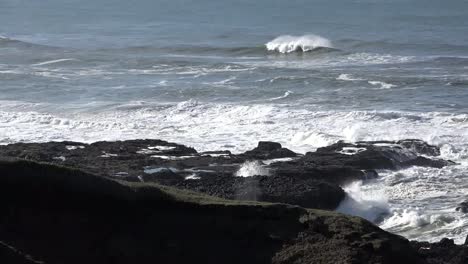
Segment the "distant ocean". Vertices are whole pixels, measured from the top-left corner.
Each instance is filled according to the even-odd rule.
[[[441,147],[443,158],[452,160],[460,164],[440,169],[415,167],[396,172],[381,171],[379,179],[343,187],[359,204],[350,209],[345,203],[340,209],[369,218],[386,211],[388,217],[377,223],[383,228],[411,239],[435,241],[447,236],[461,243],[468,232],[468,216],[455,211],[457,204],[468,198],[468,1],[414,0],[291,0],[190,1],[186,0],[45,0],[39,1],[1,0],[0,8],[0,144],[70,140],[87,142],[141,138],[156,138],[186,144],[201,150],[225,149],[238,152],[253,148],[260,139],[276,141],[295,151],[304,153],[337,141],[421,139]]]

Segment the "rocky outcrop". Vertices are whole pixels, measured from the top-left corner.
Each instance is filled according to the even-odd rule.
[[[181,181],[173,185],[178,188],[193,190],[211,195],[228,199],[262,201],[293,204],[309,208],[316,208],[333,209],[337,207],[344,198],[345,193],[339,186],[309,178],[302,179],[299,177],[287,177],[274,175],[272,176],[236,177],[228,176],[220,177],[218,176],[204,177],[198,180],[189,180]]]
[[[456,264],[464,264],[468,263],[468,236],[467,241],[464,245],[456,245],[452,239],[443,238],[440,242],[434,243],[412,241],[411,244],[413,248],[417,250],[419,255],[429,264],[441,264],[445,263]]]
[[[79,169],[85,172],[100,176],[133,182],[154,182],[174,187],[187,189],[229,199],[251,200],[286,203],[321,209],[335,209],[343,199],[344,193],[340,186],[354,180],[362,180],[378,177],[377,169],[397,169],[409,166],[424,166],[439,167],[452,164],[451,162],[427,156],[440,154],[439,148],[418,140],[361,142],[354,144],[341,142],[301,155],[283,147],[278,142],[259,142],[257,147],[247,152],[235,155],[227,151],[215,151],[200,153],[189,147],[159,140],[131,140],[112,142],[97,142],[90,145],[76,142],[22,143],[0,146],[0,157],[13,157],[42,162],[46,162]],[[253,164],[255,168],[249,170],[248,175],[238,174],[246,164]]]
[[[260,141],[257,147],[252,150],[245,152],[243,155],[247,156],[250,159],[274,159],[292,157],[296,157],[299,155],[294,152],[286,148],[283,148],[281,144],[280,143],[264,141]]]
[[[363,180],[378,177],[376,170],[386,169],[393,170],[414,166],[434,167],[439,168],[454,164],[453,162],[432,157],[430,158],[422,155],[437,155],[441,153],[436,146],[432,146],[420,140],[405,140],[403,141],[379,141],[348,143],[341,141],[326,147],[320,148],[313,152],[308,152],[304,156],[294,160],[274,164],[276,174],[288,176],[297,175],[308,176],[315,179],[325,181],[336,184],[344,184],[351,181],[358,180]]]
[[[468,200],[466,201],[465,201],[461,203],[456,207],[456,211],[459,211],[463,213],[468,213]]]
[[[310,160],[316,160],[323,161],[320,156],[337,153],[343,154],[332,161],[334,166],[349,166],[357,168],[369,170],[384,169],[389,169],[393,170],[413,166],[435,167],[440,168],[445,166],[454,164],[453,162],[440,159],[426,157],[421,155],[428,155],[435,156],[440,155],[440,151],[436,146],[432,146],[420,140],[406,140],[402,141],[377,141],[350,143],[346,143],[342,141],[326,147],[317,149],[316,152],[307,153],[306,157]]]
[[[72,169],[27,161],[0,161],[0,240],[22,251],[36,256],[46,264],[111,263],[119,264],[134,263],[302,263],[412,263],[427,263],[405,238],[385,232],[364,219],[336,213],[277,204],[230,201],[153,184],[120,182]],[[0,256],[0,262],[4,263],[4,256]]]

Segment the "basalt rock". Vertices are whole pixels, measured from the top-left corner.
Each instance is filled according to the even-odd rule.
[[[334,209],[343,197],[343,191],[339,186],[355,180],[364,180],[378,177],[377,169],[396,169],[412,166],[442,167],[453,163],[430,156],[440,153],[439,148],[418,140],[359,142],[355,144],[340,142],[303,155],[297,154],[275,142],[259,142],[256,148],[241,154],[233,154],[228,151],[214,151],[198,153],[195,149],[178,144],[157,140],[128,140],[130,141],[100,142],[89,144],[74,142],[22,143],[0,146],[0,157],[18,158],[41,162],[46,162],[78,169],[90,174],[132,182],[153,182],[201,192],[225,198],[280,202],[324,209]],[[269,176],[237,177],[239,169],[252,160],[258,168],[268,172]],[[258,172],[253,171],[248,176],[253,176]]]
[[[320,148],[315,152],[311,152],[307,153],[305,158],[313,162],[330,165],[343,166],[350,166],[355,168],[371,170],[382,169],[389,169],[394,170],[411,166],[419,166],[440,168],[454,163],[450,161],[434,158],[428,158],[420,155],[431,155],[433,156],[441,154],[439,148],[428,144],[419,140],[406,140],[402,141],[374,141],[366,142],[348,143],[341,141],[327,147]],[[319,157],[334,154],[340,154],[334,159],[329,159],[325,160]]]
[[[444,238],[439,242],[435,243],[423,242],[412,241],[411,244],[414,249],[418,251],[418,253],[427,263],[434,264],[464,264],[468,263],[468,245],[456,245],[452,239]]]
[[[320,210],[312,210],[279,204],[230,201],[152,184],[120,182],[86,173],[78,170],[27,161],[0,161],[0,240],[20,251],[33,255],[46,264],[76,264],[185,263],[279,263],[341,263],[422,264],[427,263],[405,238],[385,232],[364,219]],[[0,255],[0,263],[9,263],[4,255]]]
[[[309,208],[327,209],[331,210],[336,208],[344,198],[345,193],[339,186],[310,178],[290,177],[274,175],[270,176],[234,177],[229,176],[221,177],[212,175],[211,177],[203,177],[198,180],[187,180],[176,183],[174,187],[205,193],[211,195],[228,199],[262,201],[293,204]]]
[[[274,142],[260,141],[257,147],[252,150],[246,152],[243,154],[251,159],[276,159],[281,158],[294,157],[298,156],[298,154],[286,148],[283,148],[281,144],[279,143]]]

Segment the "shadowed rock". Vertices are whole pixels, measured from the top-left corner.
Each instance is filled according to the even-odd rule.
[[[274,175],[272,176],[234,177],[229,176],[221,177],[216,176],[208,177],[204,177],[199,180],[188,180],[182,181],[174,185],[174,187],[192,190],[227,199],[250,200],[285,203],[298,205],[309,208],[331,209],[335,209],[344,198],[345,194],[341,188],[335,185],[320,181],[317,181],[311,178],[290,177],[278,176]]]
[[[7,244],[1,241],[0,242],[0,261],[1,263],[12,264],[39,264],[44,263],[32,259],[32,257],[21,252]]]
[[[0,240],[22,251],[33,255],[49,264],[113,263],[117,264],[138,263],[285,263],[412,263],[425,263],[406,239],[389,233],[360,218],[329,212],[275,204],[229,201],[155,185],[119,182],[70,169],[26,161],[0,161]],[[3,264],[5,256],[0,256],[0,260]]]
[[[335,209],[344,196],[344,191],[338,186],[357,180],[364,180],[378,177],[377,169],[396,169],[412,166],[440,167],[452,164],[451,162],[435,158],[429,158],[421,155],[436,155],[440,152],[438,148],[419,140],[387,141],[359,142],[355,144],[340,142],[302,156],[282,147],[280,143],[261,141],[253,150],[236,155],[226,151],[214,151],[198,153],[195,149],[178,144],[157,140],[128,140],[130,141],[100,142],[86,144],[75,142],[23,143],[0,146],[0,157],[13,157],[42,162],[47,162],[79,169],[90,174],[133,182],[154,182],[179,188],[188,189],[230,199],[267,201],[287,203],[323,209]],[[249,173],[247,178],[237,177],[239,169],[247,162],[253,162],[271,176],[254,176],[258,172]]]
[[[468,213],[468,200],[466,201],[465,201],[461,203],[456,207],[456,211],[459,211],[463,213]]]
[[[243,154],[251,159],[273,159],[291,157],[295,157],[299,155],[287,148],[283,148],[281,144],[279,143],[274,142],[260,141],[257,147],[252,150],[246,152]]]
[[[424,142],[419,140],[405,140],[403,141],[382,141],[360,142],[354,144],[341,141],[327,147],[320,148],[315,152],[310,152],[306,154],[307,159],[323,164],[331,164],[339,166],[349,166],[357,168],[370,170],[383,169],[389,169],[394,170],[411,166],[419,166],[440,168],[445,166],[454,164],[453,162],[440,159],[428,158],[420,155],[440,155],[439,149]],[[341,154],[332,160],[325,160],[320,158],[320,156],[337,154]]]
[[[412,241],[411,244],[414,249],[418,251],[418,253],[427,263],[442,264],[464,264],[468,263],[468,245],[456,245],[452,239],[444,238],[439,242],[433,243]]]

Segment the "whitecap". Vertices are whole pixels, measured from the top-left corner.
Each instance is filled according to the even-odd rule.
[[[293,92],[288,90],[289,91],[287,91],[281,96],[268,99],[268,101],[274,101],[286,98],[290,95],[294,93]]]
[[[239,169],[235,174],[236,176],[241,177],[249,177],[259,175],[263,175],[267,176],[270,174],[269,170],[262,165],[259,161],[246,161],[241,165]]]
[[[349,81],[363,81],[364,79],[352,77],[352,75],[350,74],[340,74],[336,79],[336,80]]]
[[[309,34],[311,35],[296,36],[286,35],[280,36],[265,44],[268,51],[276,51],[282,53],[289,53],[299,51],[304,52],[311,51],[318,48],[333,48],[331,41],[327,39],[320,36]]]
[[[396,85],[388,83],[386,83],[382,81],[368,81],[368,83],[374,86],[380,86],[380,89],[390,89],[396,87]]]
[[[35,64],[30,65],[33,66],[42,66],[47,65],[54,64],[62,62],[71,61],[77,61],[77,59],[71,58],[66,58],[62,59],[59,59],[47,61]]]

